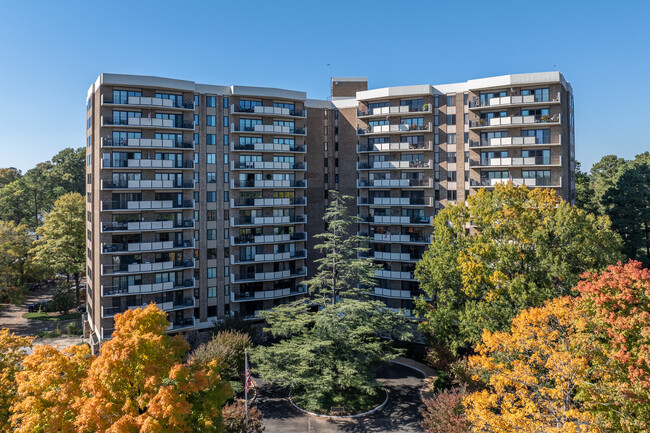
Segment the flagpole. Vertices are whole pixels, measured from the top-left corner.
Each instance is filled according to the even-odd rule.
[[[248,398],[249,378],[249,370],[247,354],[247,347],[245,350],[245,432],[247,433],[248,431]]]

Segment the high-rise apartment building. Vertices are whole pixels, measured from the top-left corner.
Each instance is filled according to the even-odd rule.
[[[500,76],[446,85],[420,85],[367,90],[366,78],[332,78],[332,100],[308,100],[304,92],[256,87],[203,85],[188,81],[139,76],[102,74],[90,88],[87,103],[87,246],[87,325],[95,347],[112,334],[114,314],[155,301],[169,316],[171,333],[206,328],[231,313],[256,321],[258,312],[305,295],[304,280],[315,271],[314,234],[325,230],[322,216],[332,189],[356,197],[349,210],[362,218],[357,231],[371,238],[370,253],[383,266],[372,293],[391,307],[412,311],[412,297],[420,293],[412,272],[432,236],[431,219],[447,203],[460,201],[481,188],[492,188],[501,181],[556,189],[566,200],[574,200],[574,168],[573,99],[571,87],[558,72]]]

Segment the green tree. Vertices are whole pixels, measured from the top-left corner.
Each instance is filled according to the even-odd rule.
[[[56,311],[62,314],[67,314],[71,309],[75,308],[78,304],[77,297],[75,292],[69,284],[62,284],[57,286],[52,296],[52,311]]]
[[[28,252],[32,241],[27,232],[27,227],[10,221],[0,221],[0,287],[17,287],[23,285],[24,281],[23,275]]]
[[[310,301],[306,300],[277,307],[263,315],[269,326],[265,329],[280,341],[270,346],[257,346],[251,354],[257,370],[264,380],[290,388],[298,401],[307,408],[318,412],[329,411],[332,406],[341,406],[351,411],[362,410],[376,400],[379,388],[376,378],[376,371],[379,365],[397,356],[401,352],[393,347],[391,339],[382,338],[389,335],[402,339],[410,337],[410,325],[403,315],[388,311],[381,301],[343,299],[314,312]]]
[[[13,167],[8,168],[0,168],[0,188],[1,188],[14,181],[19,179],[21,176],[21,171]]]
[[[542,305],[547,299],[569,294],[583,272],[600,269],[620,259],[620,238],[610,230],[609,220],[605,217],[596,217],[561,200],[552,189],[532,189],[504,184],[497,186],[493,192],[483,190],[470,197],[467,202],[448,207],[439,213],[433,221],[434,231],[433,241],[417,265],[416,275],[421,287],[433,300],[416,299],[417,310],[426,318],[420,328],[440,344],[455,352],[462,348],[467,348],[479,342],[484,329],[494,332],[506,330],[511,321],[522,309]]]
[[[627,163],[625,159],[612,155],[606,155],[598,162],[593,165],[590,171],[591,186],[594,191],[595,197],[595,201],[598,205],[599,214],[604,215],[605,213],[605,207],[603,204],[603,198],[607,192],[615,183],[622,168],[624,168]]]
[[[646,267],[650,267],[650,157],[647,152],[633,160],[623,169],[613,186],[609,188],[602,198],[602,202],[606,213],[612,221],[612,228],[623,238],[623,252],[628,258],[641,261]]]
[[[84,146],[76,149],[70,148],[66,148],[61,151],[52,158],[53,166],[49,174],[53,179],[53,183],[67,193],[74,192],[85,195],[86,153]]]
[[[591,185],[591,180],[589,174],[581,171],[581,164],[576,161],[575,178],[575,205],[580,208],[592,214],[599,214],[600,206],[596,198],[595,192]]]
[[[85,201],[83,196],[77,193],[69,193],[57,199],[53,210],[46,216],[42,227],[38,227],[37,234],[42,237],[35,242],[31,251],[34,261],[41,264],[53,272],[62,273],[73,276],[75,281],[75,287],[78,299],[79,291],[79,279],[85,268]]]
[[[314,235],[314,238],[323,241],[313,247],[324,255],[314,261],[318,264],[318,272],[309,280],[305,281],[309,288],[311,294],[323,298],[323,303],[326,303],[328,298],[335,304],[340,296],[354,296],[358,291],[358,287],[373,287],[376,266],[369,257],[358,257],[367,253],[368,248],[361,245],[367,238],[351,234],[351,227],[358,221],[358,217],[349,214],[346,202],[353,197],[343,196],[337,191],[329,191],[333,199],[331,204],[326,210],[323,218],[327,227],[325,232]]]

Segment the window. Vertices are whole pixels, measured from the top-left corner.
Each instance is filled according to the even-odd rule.
[[[229,277],[229,266],[224,266],[224,277]]]
[[[215,164],[216,162],[216,153],[207,153],[206,156],[206,163],[211,164]]]
[[[207,221],[216,221],[216,210],[207,210]]]
[[[211,267],[213,268],[207,268],[207,278],[216,278],[217,276],[216,267]]]
[[[463,96],[463,105],[467,106],[468,104],[468,95],[469,97],[468,93],[464,93]]]
[[[225,172],[223,173],[224,175],[224,183],[228,183],[229,181],[229,172]]]
[[[456,144],[456,133],[449,133],[451,134],[447,134],[447,143],[450,144]]]
[[[439,107],[439,95],[434,95],[434,107],[437,108]]]
[[[223,98],[223,108],[228,108],[229,104],[229,98],[225,96]]]
[[[224,163],[226,166],[229,162],[229,157],[228,153],[225,153],[224,156]]]
[[[216,240],[216,229],[208,229],[206,232],[207,236],[207,240]]]
[[[469,162],[469,151],[465,151],[464,154],[464,162],[467,163]]]
[[[224,202],[228,202],[229,200],[229,191],[224,191]]]
[[[209,183],[216,183],[216,172],[207,172],[206,175],[206,182]]]
[[[199,126],[199,115],[195,114],[194,117],[194,121],[195,127],[198,126]]]
[[[92,183],[91,178],[92,178],[92,174],[90,173],[88,174],[87,175],[87,184],[91,184]]]
[[[194,172],[194,182],[197,183],[199,182],[199,172]]]
[[[224,285],[224,293],[226,297],[230,296],[229,285]]]
[[[447,200],[454,200],[454,202],[457,198],[457,191],[453,190],[448,190],[447,193]]]
[[[223,125],[224,127],[228,127],[229,125],[229,118],[228,116],[224,116],[223,119]]]
[[[199,155],[198,153],[194,153],[194,163],[197,164],[199,163]]]
[[[448,114],[446,117],[446,121],[447,125],[456,125],[456,116],[455,114],[451,115]]]
[[[206,144],[209,145],[216,145],[216,135],[214,134],[207,134],[206,137]]]
[[[207,297],[210,298],[215,298],[217,295],[217,290],[216,286],[211,286],[207,288]]]
[[[456,163],[457,161],[457,157],[455,152],[447,152],[447,162],[450,163]]]
[[[206,201],[209,202],[216,202],[216,191],[207,191],[206,194]]]
[[[209,107],[215,107],[216,105],[216,97],[214,96],[206,96],[206,106]]]
[[[456,95],[454,94],[452,95],[447,95],[447,106],[455,106],[456,104]]]
[[[195,109],[198,108],[199,104],[199,95],[194,95],[194,103]]]
[[[224,134],[223,138],[223,142],[224,146],[228,146],[229,142],[229,138],[228,134]]]
[[[435,114],[437,115],[434,115],[434,126],[439,126],[439,115]]]
[[[198,133],[194,133],[193,136],[194,141],[197,146],[199,143],[199,135]]]
[[[448,171],[447,174],[447,181],[452,182],[456,182],[457,180],[457,172],[455,171]]]
[[[328,159],[326,158],[324,158],[324,167],[328,167]]]
[[[464,123],[466,126],[469,122],[469,113],[464,113]]]
[[[87,139],[87,147],[91,147],[92,145],[92,136],[88,136]]]
[[[326,172],[324,175],[324,183],[328,183],[328,175]]]
[[[229,237],[229,228],[224,228],[224,239],[226,239],[226,241]]]
[[[525,89],[521,91],[521,95],[525,96],[530,95],[534,95],[534,102],[549,102],[549,88],[541,88],[537,89]]]
[[[212,115],[206,115],[206,125],[209,126],[216,126],[216,116]]]
[[[217,259],[217,249],[215,248],[208,248],[207,251],[207,258],[208,260]]]

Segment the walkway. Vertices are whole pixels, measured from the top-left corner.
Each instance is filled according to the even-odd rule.
[[[303,414],[291,406],[287,399],[287,392],[277,387],[271,386],[256,378],[259,389],[258,406],[264,416],[265,433],[359,433],[363,432],[376,433],[402,433],[421,432],[419,425],[421,418],[418,410],[421,405],[420,392],[423,382],[422,375],[410,368],[400,365],[393,365],[380,372],[379,380],[389,392],[389,400],[384,408],[369,416],[350,420],[332,420]],[[428,367],[412,361],[417,368],[424,370]],[[411,360],[399,359],[397,361],[406,363]]]

